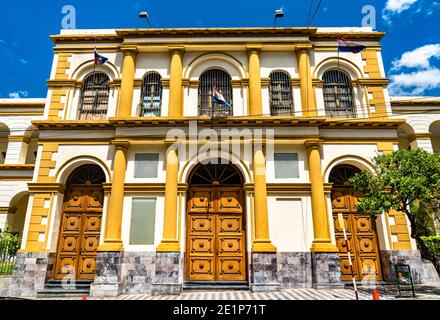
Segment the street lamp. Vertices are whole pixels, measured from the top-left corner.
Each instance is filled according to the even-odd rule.
[[[284,17],[284,13],[282,8],[280,9],[275,10],[274,18],[274,22],[273,27],[276,27],[276,24],[277,18],[282,18]]]
[[[139,13],[139,18],[144,19],[146,19],[148,23],[150,28],[152,28],[152,26],[151,22],[149,18],[148,12],[147,11],[143,11]]]

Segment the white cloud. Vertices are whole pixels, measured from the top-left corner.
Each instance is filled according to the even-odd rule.
[[[21,90],[17,91],[9,93],[9,98],[24,98],[28,96],[28,92],[24,90]]]
[[[429,69],[416,71],[409,73],[403,73],[392,75],[390,77],[390,81],[389,90],[392,95],[418,95],[422,94],[427,90],[438,88],[440,85],[440,69],[436,68],[431,68]]]
[[[384,10],[393,13],[400,13],[410,8],[414,3],[418,1],[419,0],[387,0]]]
[[[403,53],[400,59],[393,60],[392,70],[398,70],[403,67],[412,68],[421,68],[426,69],[430,67],[430,58],[440,58],[440,44],[432,44],[428,45],[425,45],[414,50]]]
[[[402,55],[399,59],[395,59],[392,64],[391,72],[396,72],[404,68],[409,68],[414,70],[410,72],[402,72],[398,74],[391,74],[389,89],[391,94],[396,95],[407,95],[405,94],[417,95],[422,94],[426,91],[440,87],[440,69],[436,66],[432,65],[433,59],[440,59],[440,44],[429,44],[404,53]]]

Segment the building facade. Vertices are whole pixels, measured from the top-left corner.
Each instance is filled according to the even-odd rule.
[[[380,41],[384,34],[365,28],[218,28],[213,29],[159,29],[65,30],[51,37],[55,45],[53,64],[43,114],[32,118],[33,132],[38,133],[35,167],[31,181],[18,181],[29,198],[24,222],[22,243],[9,291],[10,296],[34,296],[51,280],[73,279],[91,282],[91,294],[95,296],[114,296],[124,293],[178,294],[186,287],[219,285],[247,287],[254,291],[269,291],[283,288],[339,286],[351,278],[343,231],[338,219],[340,213],[350,240],[356,278],[360,281],[393,281],[393,264],[410,262],[417,282],[425,283],[437,280],[432,264],[422,261],[409,231],[409,223],[403,214],[396,212],[384,213],[375,222],[354,207],[358,198],[348,183],[349,177],[360,170],[372,170],[371,157],[398,149],[418,146],[438,152],[439,99],[390,99],[382,61]],[[335,40],[337,33],[368,46],[361,54],[338,53]],[[109,60],[103,65],[94,64],[93,47]],[[216,91],[228,102],[222,105],[211,99]],[[10,210],[11,196],[7,196],[3,208]],[[423,114],[426,107],[429,111],[429,127]],[[21,140],[9,134],[9,144]],[[30,118],[19,123],[29,124]]]

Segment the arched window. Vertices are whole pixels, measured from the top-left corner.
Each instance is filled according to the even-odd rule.
[[[155,72],[149,72],[144,76],[142,88],[141,105],[140,116],[153,117],[160,116],[161,111],[162,97],[162,88],[161,77],[159,73]]]
[[[324,86],[323,90],[324,92],[324,99],[326,114],[326,116],[336,118],[354,118],[354,106],[352,85],[349,76],[343,72],[336,70],[330,70],[325,72],[323,76]]]
[[[232,107],[232,95],[231,76],[226,72],[220,69],[209,69],[201,74],[199,79],[198,104],[199,115],[220,116],[233,116]],[[225,105],[211,102],[214,90],[217,90],[225,99],[228,105]]]
[[[105,73],[101,72],[94,72],[88,75],[87,75],[83,82],[78,118],[80,120],[95,120],[102,119],[106,118],[109,98],[109,77]]]
[[[290,75],[286,72],[281,70],[275,70],[269,75],[270,81],[269,91],[271,115],[273,116],[292,115],[294,114],[293,101]]]

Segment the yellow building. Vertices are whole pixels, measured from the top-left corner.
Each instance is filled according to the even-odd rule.
[[[360,170],[373,170],[370,160],[376,154],[395,150],[409,138],[402,133],[406,126],[405,117],[393,116],[394,109],[404,104],[389,97],[379,42],[384,34],[365,28],[214,28],[209,29],[157,29],[67,30],[51,37],[55,45],[53,63],[43,117],[31,121],[38,132],[38,149],[32,181],[28,183],[29,203],[25,221],[21,248],[9,289],[11,295],[32,296],[61,285],[64,279],[73,279],[80,289],[91,290],[92,296],[114,296],[124,293],[178,294],[186,288],[219,286],[269,291],[298,287],[340,286],[351,277],[343,235],[337,216],[342,212],[351,243],[355,272],[357,280],[393,281],[393,265],[402,262],[410,263],[417,282],[436,281],[433,266],[422,261],[409,232],[406,217],[399,213],[384,214],[375,221],[354,209],[357,199],[347,179]],[[368,47],[360,54],[337,52],[336,37],[338,33]],[[109,59],[105,64],[95,66],[93,51],[95,44],[99,53]],[[434,117],[432,123],[438,120],[439,100],[431,99]],[[433,125],[433,136],[438,137],[438,126]]]

